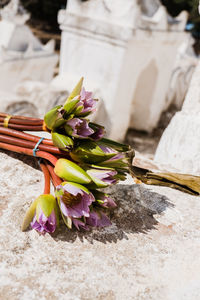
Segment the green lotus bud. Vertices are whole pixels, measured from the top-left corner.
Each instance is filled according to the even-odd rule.
[[[62,105],[60,105],[53,108],[48,112],[45,114],[44,119],[46,125],[48,129],[53,130],[61,126],[66,122],[63,116],[64,112]]]
[[[52,131],[51,136],[52,134],[52,140],[55,146],[62,150],[67,151],[71,150],[73,147],[74,142],[73,141],[71,138],[65,135],[55,132]]]
[[[83,80],[84,78],[82,77],[79,81],[77,85],[75,87],[72,92],[67,99],[63,107],[65,107],[63,108],[67,111],[68,108],[69,110],[69,104],[70,102],[72,106],[73,105],[72,101],[75,97],[79,96],[82,88]],[[79,97],[78,99],[77,103],[79,101]]]
[[[54,170],[57,176],[64,179],[64,180],[82,184],[89,184],[91,181],[91,179],[87,173],[80,167],[75,163],[69,160],[65,159],[59,159],[56,164]]]

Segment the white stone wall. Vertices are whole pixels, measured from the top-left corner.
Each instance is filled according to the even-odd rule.
[[[187,173],[196,175],[200,175],[200,108],[200,63],[199,63],[193,75],[191,83],[181,112],[178,112],[171,121],[169,125],[165,130],[157,149],[155,157],[155,161],[158,163],[162,163],[167,165],[172,166],[178,170],[183,173]]]
[[[134,84],[134,92],[132,96],[130,127],[139,130],[152,131],[156,126],[160,118],[161,113],[167,108],[167,104],[166,97],[168,90],[176,55],[177,50],[184,38],[188,38],[185,33],[167,32],[152,31],[151,33],[138,31],[137,39],[132,38],[131,45],[131,51],[132,57],[130,57],[130,66],[132,69],[132,79],[130,83]]]
[[[177,50],[183,40],[188,38],[187,34],[182,31],[187,17],[182,15],[182,20],[178,20],[174,31],[172,24],[169,24],[166,9],[157,2],[157,11],[154,5],[149,5],[150,15],[154,9],[155,13],[152,17],[141,15],[144,8],[145,0],[142,7],[137,1],[129,0],[95,0],[83,2],[76,0],[69,0],[67,10],[60,10],[58,18],[62,34],[59,78],[55,81],[60,87],[64,81],[67,90],[69,91],[82,75],[86,78],[86,87],[95,91],[97,97],[102,100],[104,117],[97,115],[97,119],[108,128],[108,136],[122,141],[129,126],[141,130],[151,131],[156,126],[162,112],[166,107],[166,97],[171,76],[176,57]]]

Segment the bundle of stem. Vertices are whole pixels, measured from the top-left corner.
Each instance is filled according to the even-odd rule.
[[[8,117],[7,126],[8,128],[15,129],[21,131],[27,130],[28,131],[43,131],[45,127],[44,125],[44,121],[42,119],[36,118],[27,117],[21,116],[11,116],[7,114],[3,113],[0,113],[0,127],[5,127],[5,121]]]

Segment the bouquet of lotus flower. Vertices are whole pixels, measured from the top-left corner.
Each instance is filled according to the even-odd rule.
[[[154,173],[150,171],[132,166],[132,162],[134,155],[134,150],[129,146],[104,138],[104,127],[89,121],[88,117],[95,109],[97,100],[92,98],[92,93],[87,91],[82,87],[83,79],[81,79],[64,104],[55,107],[45,114],[44,120],[40,119],[21,116],[11,116],[0,112],[0,148],[3,149],[32,156],[39,158],[38,162],[45,178],[44,191],[31,205],[26,214],[22,226],[22,231],[26,230],[29,226],[41,233],[53,233],[58,225],[61,218],[68,228],[76,227],[79,231],[80,228],[87,230],[93,227],[103,227],[111,224],[108,214],[109,209],[116,207],[115,201],[102,189],[126,179],[127,173],[147,184],[165,185],[171,187],[194,194],[199,194],[200,190],[200,184],[199,177],[170,173]],[[28,131],[46,131],[51,133],[51,139],[41,138],[35,135],[28,133]],[[54,196],[50,192],[50,182],[52,182],[54,189]]]
[[[6,114],[0,114],[0,148],[40,158],[39,163],[44,175],[45,181],[44,192],[32,203],[25,216],[22,226],[22,230],[26,230],[30,226],[41,233],[54,232],[59,223],[61,217],[68,228],[74,226],[78,229],[82,228],[87,230],[91,227],[103,227],[111,224],[107,214],[108,209],[117,206],[108,194],[104,193],[102,189],[125,179],[134,154],[130,147],[104,138],[104,127],[89,121],[88,117],[95,109],[97,100],[92,98],[92,93],[86,91],[82,86],[83,79],[81,79],[64,104],[55,107],[45,114],[44,120],[34,118],[19,116],[10,116]],[[28,133],[28,131],[47,131],[51,133],[51,139],[43,138]],[[50,181],[52,182],[55,192],[54,196],[50,192]]]

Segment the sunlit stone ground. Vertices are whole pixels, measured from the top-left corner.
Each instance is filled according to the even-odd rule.
[[[64,299],[100,299],[105,300],[123,299],[198,300],[200,293],[200,202],[199,198],[166,188],[150,187],[143,185],[135,185],[130,177],[125,184],[120,184],[110,189],[119,207],[111,212],[112,226],[108,228],[86,232],[69,231],[62,225],[56,234],[43,236],[34,231],[20,232],[20,226],[25,212],[32,200],[42,192],[43,186],[43,178],[41,172],[37,169],[37,163],[33,163],[29,158],[15,155],[9,156],[1,151],[0,156],[1,171],[0,176],[0,294],[1,300]]]

